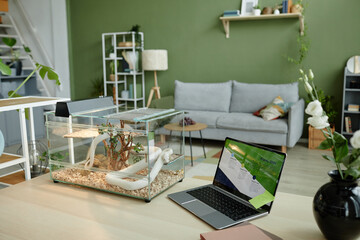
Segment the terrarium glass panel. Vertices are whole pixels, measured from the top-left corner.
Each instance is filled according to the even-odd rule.
[[[67,117],[58,117],[52,112],[46,114],[47,136],[48,140],[51,178],[56,182],[68,183],[92,188],[142,199],[149,201],[154,197],[184,178],[184,134],[177,136],[164,135],[163,126],[176,118],[183,118],[183,112],[174,110],[148,109],[148,108],[120,111],[114,107],[71,115]]]

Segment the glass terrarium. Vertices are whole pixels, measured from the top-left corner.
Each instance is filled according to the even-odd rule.
[[[49,151],[48,150],[51,176],[52,181],[78,185],[141,199],[148,201],[184,178],[184,134],[176,136],[162,135],[164,133],[163,126],[170,122],[173,118],[183,118],[183,111],[151,109],[146,108],[122,111],[115,107],[109,107],[70,115],[69,117],[57,117],[53,111],[46,114],[46,122]]]

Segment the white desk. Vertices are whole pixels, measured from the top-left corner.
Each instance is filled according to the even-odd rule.
[[[167,198],[167,194],[210,183],[206,181],[186,177],[183,182],[177,184],[148,203],[136,199],[60,183],[55,184],[49,178],[49,173],[40,177],[0,190],[0,239],[27,239],[31,240],[54,239],[76,239],[97,240],[116,239],[137,240],[141,239],[152,240],[200,239],[200,233],[214,230],[208,225]],[[279,192],[276,197],[272,211],[270,215],[250,222],[285,239],[295,240],[300,239],[324,239],[315,222],[312,212],[312,198]]]
[[[21,135],[22,142],[23,156],[13,154],[9,154],[3,153],[0,159],[0,169],[19,164],[24,162],[25,178],[27,180],[31,179],[30,170],[29,160],[28,141],[26,126],[25,108],[29,108],[30,141],[35,141],[35,133],[33,115],[33,108],[36,107],[51,105],[55,104],[60,101],[68,101],[71,99],[63,98],[36,97],[30,96],[26,96],[28,97],[23,97],[7,99],[0,99],[0,112],[15,110],[19,110],[19,114]]]

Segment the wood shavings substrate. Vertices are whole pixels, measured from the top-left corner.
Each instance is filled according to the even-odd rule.
[[[137,190],[128,190],[121,188],[118,186],[108,184],[105,179],[107,172],[98,172],[73,168],[67,168],[52,172],[52,179],[80,185],[90,187],[118,193],[143,198],[149,198],[148,186]],[[184,178],[184,174],[183,170],[176,171],[166,170],[161,170],[155,179],[151,184],[150,188],[150,196],[152,197],[174,184]]]

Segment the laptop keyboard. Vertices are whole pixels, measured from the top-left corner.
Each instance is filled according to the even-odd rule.
[[[243,218],[259,213],[259,212],[251,208],[216,190],[210,187],[205,187],[186,192],[211,207],[222,213],[230,218],[235,221],[237,221]]]

